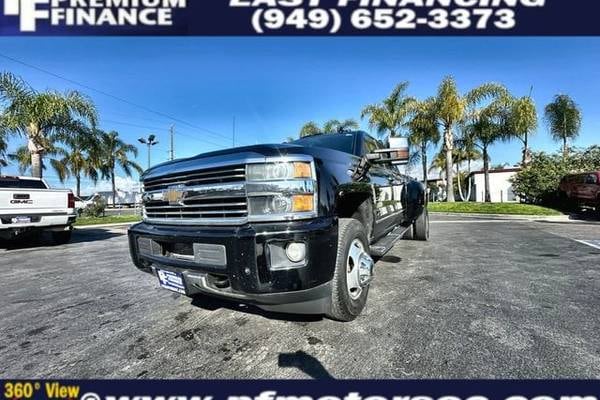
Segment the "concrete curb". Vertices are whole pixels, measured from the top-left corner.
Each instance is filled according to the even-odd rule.
[[[536,219],[545,218],[557,220],[568,220],[570,216],[566,215],[551,216],[535,215],[528,215],[506,214],[498,214],[476,213],[462,213],[442,212],[438,212],[430,211],[431,214],[439,215],[454,216],[462,216],[485,217],[489,217],[507,219]]]
[[[548,223],[582,224],[591,225],[600,225],[600,221],[592,221],[572,219],[570,215],[551,216],[529,215],[517,215],[495,214],[460,213],[434,212],[430,212],[430,214],[435,215],[447,216],[478,219],[506,220],[521,221],[543,222]]]
[[[95,225],[91,225],[75,226],[74,229],[77,230],[82,230],[98,228],[103,228],[124,227],[128,227],[138,223],[140,222],[131,222],[129,223],[119,223],[111,224]]]

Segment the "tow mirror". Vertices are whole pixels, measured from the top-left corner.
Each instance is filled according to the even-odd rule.
[[[368,160],[378,163],[386,163],[394,165],[404,165],[408,164],[410,157],[409,143],[407,137],[391,137],[389,140],[389,148],[378,150],[368,156]]]

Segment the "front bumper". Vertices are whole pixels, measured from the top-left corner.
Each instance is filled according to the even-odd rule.
[[[318,218],[313,220],[278,223],[258,223],[235,227],[154,225],[143,223],[131,227],[129,231],[130,248],[133,261],[139,269],[156,275],[157,268],[183,274],[187,296],[202,293],[257,305],[266,310],[299,313],[324,313],[329,306],[330,284],[334,273],[338,234],[337,220],[333,218]],[[291,241],[305,243],[307,251],[305,261],[296,265],[281,268],[276,252]],[[223,249],[223,254],[210,259],[212,263],[198,258],[198,248]],[[151,240],[151,247],[146,246]]]

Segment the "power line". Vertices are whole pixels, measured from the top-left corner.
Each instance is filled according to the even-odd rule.
[[[146,106],[138,104],[129,100],[123,98],[81,83],[71,79],[20,60],[4,54],[0,52],[0,57],[1,57],[44,73],[65,81],[95,92],[122,102],[146,111],[188,126],[197,130],[217,136],[228,141],[231,139],[227,136],[205,128],[200,127],[178,118],[162,112],[154,110]]]
[[[113,120],[111,119],[104,119],[103,117],[102,121],[121,125],[134,127],[156,131],[169,130],[165,127],[154,127],[145,125],[141,125],[127,122]],[[226,146],[204,139],[198,137],[191,134],[186,134],[179,131],[177,133],[178,135],[187,137],[191,139],[199,141],[205,144],[209,144],[218,147],[226,147]]]

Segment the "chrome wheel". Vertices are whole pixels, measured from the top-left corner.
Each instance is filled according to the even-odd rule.
[[[365,250],[365,247],[360,239],[356,239],[351,242],[346,265],[346,282],[349,295],[352,300],[357,300],[361,295],[365,287],[369,285],[373,278],[373,271],[374,263],[372,259]]]

